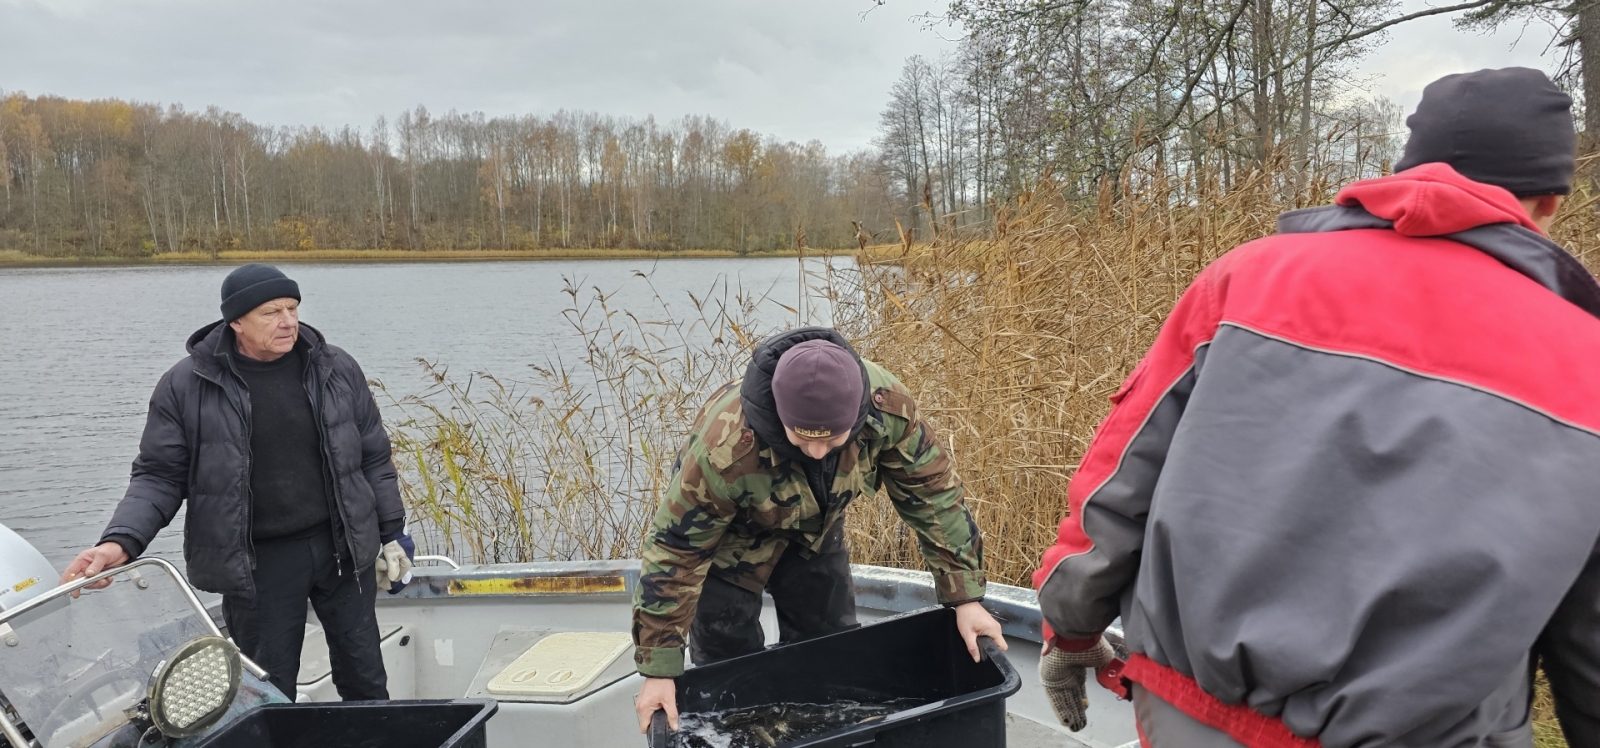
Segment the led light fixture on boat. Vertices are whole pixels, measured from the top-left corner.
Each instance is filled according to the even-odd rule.
[[[188,737],[196,735],[215,724],[225,713],[237,693],[241,680],[241,662],[238,652],[230,642],[217,636],[202,636],[185,643],[165,662],[157,668],[149,693],[149,708],[151,720],[160,732],[169,737]]]

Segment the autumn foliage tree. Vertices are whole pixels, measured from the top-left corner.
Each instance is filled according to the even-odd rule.
[[[891,208],[874,153],[831,154],[818,143],[785,143],[705,117],[691,117],[667,124],[578,112],[496,118],[453,112],[438,116],[421,107],[376,121],[370,128],[267,127],[214,108],[202,112],[115,100],[83,101],[15,93],[0,98],[0,248],[54,256],[140,256],[172,252],[215,253],[228,250],[401,249],[717,248],[756,253],[793,247],[801,230],[812,247],[843,248],[855,245],[854,219],[881,231],[892,226]]]

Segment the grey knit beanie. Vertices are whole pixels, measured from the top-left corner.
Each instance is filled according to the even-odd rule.
[[[772,376],[772,391],[779,417],[783,425],[808,438],[823,439],[850,432],[858,420],[864,388],[860,365],[852,354],[841,346],[822,340],[811,340],[797,344],[782,354]]]

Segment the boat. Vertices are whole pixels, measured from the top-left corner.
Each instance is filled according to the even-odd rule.
[[[292,700],[265,683],[265,673],[228,645],[217,609],[205,607],[178,569],[160,558],[149,558],[25,598],[0,595],[0,737],[12,748],[130,748],[163,744],[171,748],[222,748],[215,736],[265,713],[288,719],[295,708],[349,723],[361,714],[395,730],[393,714],[461,714],[462,726],[444,745],[485,745],[489,748],[638,748],[646,745],[632,705],[643,679],[635,672],[627,639],[639,562],[626,560],[461,565],[443,556],[418,556],[413,581],[397,595],[379,594],[376,607],[391,700],[381,708],[338,702],[322,632],[310,611],[298,685]],[[1131,748],[1138,745],[1131,707],[1091,681],[1089,724],[1086,730],[1070,734],[1057,723],[1037,682],[1041,617],[1032,590],[992,583],[984,603],[1001,623],[1010,649],[1004,656],[1021,677],[1022,688],[1006,701],[1006,745],[1012,748]],[[862,625],[935,606],[931,574],[859,564],[852,567]],[[219,663],[236,657],[235,680],[224,704],[215,704],[200,732],[163,726],[157,711],[171,710],[181,695],[205,692],[205,687],[174,685],[203,662]],[[602,656],[573,660],[554,670],[528,666],[528,656],[580,631]],[[19,572],[40,576],[38,560],[15,563],[16,549],[0,526],[0,585]],[[762,618],[770,640],[777,628],[770,598]]]

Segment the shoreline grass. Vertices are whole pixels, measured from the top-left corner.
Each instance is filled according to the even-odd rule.
[[[967,486],[974,517],[984,533],[985,564],[993,580],[1024,586],[1066,509],[1066,487],[1120,383],[1143,356],[1176,300],[1203,268],[1236,246],[1273,233],[1276,214],[1296,207],[1261,178],[1224,193],[1205,185],[1174,184],[1159,173],[1136,178],[1143,190],[1123,189],[1123,201],[1094,210],[1050,201],[1035,202],[1009,225],[997,224],[994,237],[872,249],[856,260],[865,297],[845,331],[861,352],[897,374],[916,395],[919,409],[948,441]],[[881,502],[862,501],[853,507],[848,529],[855,562],[916,568],[920,563],[914,538]],[[1600,196],[1583,184],[1557,218],[1550,236],[1593,272],[1600,268]],[[1532,716],[1535,748],[1566,748],[1543,673],[1536,682]],[[1327,205],[1331,194],[1309,202]]]
[[[829,303],[833,323],[865,355],[897,375],[914,392],[919,410],[949,447],[967,487],[967,501],[984,536],[985,567],[993,581],[1024,586],[1066,511],[1066,488],[1118,385],[1145,353],[1178,298],[1203,268],[1236,246],[1273,233],[1277,214],[1304,205],[1284,196],[1268,175],[1256,174],[1223,190],[1212,176],[1180,182],[1158,172],[1125,174],[1117,199],[1089,206],[1034,199],[984,237],[937,236],[932,242],[871,247],[848,265],[807,273],[809,292]],[[632,557],[666,485],[690,419],[712,387],[740,372],[754,343],[770,331],[752,326],[751,302],[723,286],[720,306],[694,298],[694,307],[619,310],[569,289],[568,321],[587,341],[587,358],[542,366],[537,391],[503,389],[480,373],[462,377],[439,371],[437,390],[409,401],[410,420],[392,424],[407,499],[428,543],[476,561]],[[862,497],[846,517],[853,562],[908,568],[923,566],[916,539],[885,500]],[[1551,237],[1592,270],[1600,267],[1600,197],[1584,185],[1556,221]],[[1532,711],[1537,748],[1564,747],[1542,677]],[[1327,205],[1331,193],[1305,201]]]
[[[216,256],[201,252],[164,253],[141,257],[41,256],[15,250],[0,250],[0,267],[44,267],[232,264],[242,262],[440,262],[531,261],[594,259],[728,259],[793,258],[800,256],[793,250],[741,253],[734,250],[706,249],[663,250],[590,248],[514,250],[395,250],[350,249],[302,250],[241,250],[220,252]],[[805,257],[855,256],[858,250],[827,250],[807,249]]]
[[[706,393],[737,376],[761,333],[754,313],[768,301],[730,286],[726,276],[709,279],[706,288],[684,300],[663,298],[643,272],[635,274],[651,287],[652,309],[620,309],[599,289],[581,289],[569,277],[564,292],[569,305],[562,313],[571,334],[583,339],[585,352],[577,361],[552,360],[532,364],[532,381],[514,382],[486,372],[457,373],[438,363],[418,360],[432,385],[422,393],[398,396],[383,389],[399,479],[420,551],[438,551],[464,562],[509,562],[637,557],[644,531],[668,487],[675,455]]]

